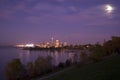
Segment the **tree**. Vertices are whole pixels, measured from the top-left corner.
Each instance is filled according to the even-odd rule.
[[[62,62],[61,61],[58,65],[59,68],[64,68],[65,66],[66,65]]]
[[[80,55],[80,58],[82,63],[86,63],[88,60],[88,55],[84,52],[86,51],[82,51]]]
[[[120,37],[114,36],[112,38],[112,43],[114,51],[115,52],[120,54]]]
[[[7,64],[5,71],[6,75],[8,79],[9,80],[19,80],[23,78],[24,76],[24,68],[20,60],[21,59],[15,59],[13,60]]]
[[[52,68],[52,61],[51,63],[52,58],[49,56],[48,56],[45,58],[44,58],[40,56],[35,60],[34,65],[34,71],[36,75],[42,75],[46,73],[46,72]]]
[[[71,59],[67,59],[65,63],[66,66],[70,66],[72,64],[72,60]]]
[[[91,57],[93,61],[97,62],[98,61],[102,60],[102,59],[105,54],[104,50],[102,46],[98,44],[97,43],[94,47],[94,49],[92,51]]]
[[[103,46],[107,54],[108,55],[116,53],[120,53],[120,37],[113,36],[112,38],[113,39],[105,42],[104,41],[104,45]]]
[[[34,65],[34,72],[36,76],[39,75],[41,75],[43,70],[45,69],[43,69],[44,67],[44,58],[40,56],[35,60]]]
[[[47,72],[51,71],[52,67],[52,57],[51,56],[47,56],[45,61],[46,63],[45,68],[46,66],[46,72]]]
[[[109,55],[113,53],[114,51],[112,40],[108,40],[110,41],[105,42],[103,46],[107,56],[108,55]]]
[[[27,63],[26,69],[27,69],[28,76],[31,78],[34,77],[34,67],[32,62],[28,62],[30,63]]]
[[[75,54],[73,56],[73,63],[76,64],[77,64],[78,60],[78,56],[79,55]]]

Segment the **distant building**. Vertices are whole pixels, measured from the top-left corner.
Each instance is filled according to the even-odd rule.
[[[46,48],[54,47],[57,48],[67,46],[68,46],[68,43],[66,42],[62,42],[59,40],[54,40],[53,36],[51,39],[51,41],[47,42],[43,42],[39,44],[25,44],[15,45],[18,47],[22,47],[22,48],[26,47],[30,47],[35,48],[33,47]]]

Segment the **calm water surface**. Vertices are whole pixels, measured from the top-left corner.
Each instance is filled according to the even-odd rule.
[[[73,51],[64,50],[58,51],[33,51],[23,50],[18,48],[6,47],[1,47],[0,50],[0,80],[6,80],[4,72],[4,69],[8,62],[10,62],[12,59],[19,58],[23,64],[26,64],[28,62],[33,62],[39,57],[37,56],[41,56],[45,57],[48,56],[48,55],[52,57],[52,62],[54,65],[58,65],[60,61],[61,62],[64,62],[68,59],[72,59],[70,60],[74,61],[75,57],[76,54],[79,61],[80,50],[79,52],[78,50],[76,51],[77,50]]]

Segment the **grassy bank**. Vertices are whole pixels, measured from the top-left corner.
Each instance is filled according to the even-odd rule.
[[[96,63],[80,68],[76,68],[76,67],[68,71],[64,71],[64,72],[57,75],[48,79],[45,80],[120,80],[120,55],[111,57],[108,59],[107,60]]]

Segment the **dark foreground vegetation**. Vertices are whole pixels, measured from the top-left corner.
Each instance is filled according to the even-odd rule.
[[[97,63],[91,64],[81,67],[74,67],[74,68],[67,71],[65,71],[62,73],[60,73],[60,74],[50,78],[44,79],[47,80],[120,80],[120,63],[119,65],[120,61],[120,55],[118,55],[110,57],[103,61]],[[38,78],[37,80],[39,80]]]
[[[118,77],[118,70],[120,73],[120,55],[119,57],[120,51],[120,37],[112,37],[112,40],[106,41],[105,41],[103,45],[98,44],[92,45],[89,44],[89,47],[87,44],[87,47],[81,49],[81,46],[76,46],[76,48],[81,50],[82,51],[80,56],[81,58],[81,60],[80,61],[76,61],[77,55],[74,56],[74,58],[75,58],[73,62],[70,60],[68,60],[64,63],[60,63],[56,66],[53,65],[51,61],[53,59],[49,56],[45,58],[41,57],[39,57],[37,58],[34,63],[29,62],[27,65],[23,65],[19,59],[15,59],[8,63],[8,64],[5,69],[7,79],[10,80],[29,80],[34,78],[41,77],[50,73],[53,73],[58,71],[64,68],[71,66],[76,66],[78,67],[74,69],[57,76],[58,77],[53,78],[52,80],[87,80],[113,80],[114,77],[116,80]],[[111,57],[111,59],[107,60],[106,59],[113,55],[117,55],[119,56]],[[88,51],[92,54],[87,54],[87,52]],[[90,65],[94,63],[97,63],[93,65]],[[85,66],[89,64],[90,66]],[[80,68],[83,67],[85,68]],[[113,74],[113,77],[112,76]]]
[[[14,59],[10,62],[8,63],[5,69],[6,76],[8,80],[29,80],[35,78],[33,79],[44,76],[45,75],[59,71],[62,69],[72,65],[72,61],[70,60],[66,60],[66,62],[64,63],[60,62],[57,66],[53,65],[51,60],[53,59],[49,56],[46,57],[46,58],[39,56],[35,61],[34,63],[30,62],[27,63],[27,65],[21,64],[23,63],[19,60],[21,59]]]

